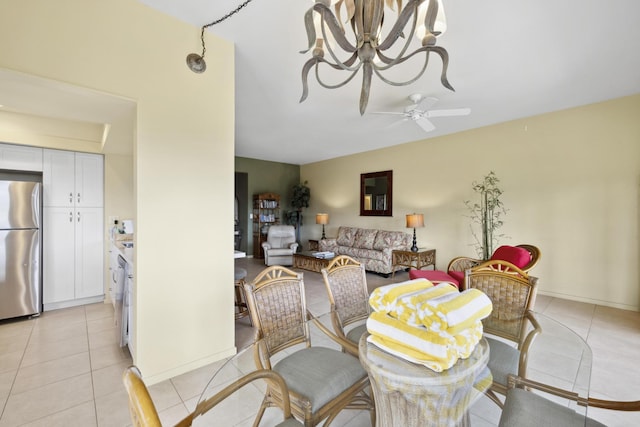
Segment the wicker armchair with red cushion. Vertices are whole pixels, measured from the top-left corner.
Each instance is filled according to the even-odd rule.
[[[464,257],[457,257],[450,261],[446,272],[435,270],[410,270],[409,275],[410,279],[421,278],[425,278],[434,283],[446,282],[451,283],[459,288],[464,284],[464,275],[466,270],[475,266],[483,262],[483,260],[462,256]],[[540,251],[536,246],[525,244],[514,246],[503,245],[495,250],[490,260],[497,260],[506,261],[514,265],[526,273],[533,268],[537,263],[541,255]]]

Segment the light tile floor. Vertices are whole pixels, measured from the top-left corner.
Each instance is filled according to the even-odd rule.
[[[121,379],[122,372],[132,362],[128,352],[118,347],[112,306],[108,304],[94,304],[73,308],[46,312],[36,319],[0,322],[0,427],[27,426],[112,426],[121,427],[130,425],[126,394]],[[582,336],[593,349],[593,364],[590,395],[597,397],[622,400],[640,399],[640,313],[547,297],[539,295],[535,310],[566,324]],[[200,394],[219,365],[218,362],[151,386],[150,390],[164,425],[172,425],[194,408]],[[320,274],[304,271],[308,308],[315,313],[327,312],[329,305]],[[610,426],[640,426],[640,413],[624,413],[591,408],[588,415]],[[500,415],[496,405],[480,403],[474,407],[473,425],[495,425]],[[368,414],[345,411],[332,425],[354,427],[369,425]],[[236,340],[239,347],[251,340],[252,330],[247,319],[236,321]],[[407,273],[400,273],[393,279],[367,273],[369,288],[408,279]],[[260,261],[248,258],[236,260],[236,265],[247,269],[249,280],[265,267]]]

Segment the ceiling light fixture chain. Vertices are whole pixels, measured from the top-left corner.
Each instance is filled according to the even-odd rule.
[[[208,28],[224,21],[237,13],[254,0],[246,0],[233,10],[220,18],[209,23],[201,27],[201,31],[200,40],[201,38],[202,51],[201,55],[193,53],[188,55],[186,61],[189,68],[196,73],[203,73],[206,69],[206,64],[204,60],[206,49],[204,37],[204,31]]]

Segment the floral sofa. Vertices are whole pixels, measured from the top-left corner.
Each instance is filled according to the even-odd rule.
[[[388,275],[393,272],[392,261],[392,250],[409,250],[412,244],[412,236],[408,233],[397,231],[388,231],[372,229],[366,229],[354,227],[346,227],[340,226],[336,239],[330,238],[319,241],[319,251],[331,251],[338,255],[347,255],[356,259],[360,262],[364,264],[366,270]],[[398,267],[395,269],[401,269],[404,267]]]

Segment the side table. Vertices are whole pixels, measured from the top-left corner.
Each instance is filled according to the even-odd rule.
[[[392,278],[395,274],[395,267],[400,266],[410,268],[414,268],[419,270],[430,265],[435,269],[436,257],[436,249],[428,249],[421,248],[416,253],[409,250],[392,250]]]
[[[383,351],[367,341],[368,333],[364,333],[359,342],[359,358],[369,376],[376,407],[376,427],[416,427],[471,426],[468,411],[471,405],[486,391],[484,379],[490,376],[487,365],[489,357],[489,346],[487,340],[483,338],[469,358],[460,360],[449,369],[439,373],[421,365],[412,363]]]

